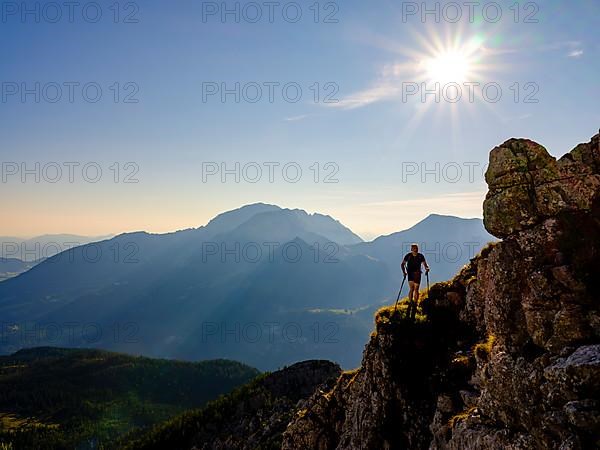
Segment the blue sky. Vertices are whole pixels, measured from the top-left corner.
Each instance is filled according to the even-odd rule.
[[[58,23],[49,23],[55,13],[49,5],[36,24],[35,17],[5,10],[0,20],[2,91],[0,125],[3,171],[0,235],[28,235],[65,232],[94,235],[139,230],[162,232],[202,225],[219,212],[258,201],[331,214],[366,238],[406,228],[431,212],[478,217],[486,187],[482,175],[490,149],[511,137],[528,137],[543,144],[557,157],[596,134],[600,125],[598,75],[600,63],[597,25],[600,5],[596,0],[521,2],[517,21],[513,2],[499,2],[503,17],[493,24],[494,10],[476,6],[471,24],[468,7],[462,6],[462,20],[451,24],[455,11],[441,1],[439,24],[434,16],[402,15],[418,2],[318,2],[319,22],[314,22],[314,2],[298,2],[303,17],[292,24],[293,6],[286,21],[281,6],[275,8],[272,24],[262,1],[263,18],[256,23],[232,17],[203,16],[203,10],[222,3],[175,1],[120,2],[118,24],[108,2],[101,2],[102,18],[91,24],[92,8],[86,21],[78,7],[70,24],[66,8]],[[443,86],[455,79],[466,93],[463,82],[498,83],[503,98],[494,104],[475,89],[474,102],[421,99],[419,94],[402,97],[402,90],[438,81]],[[263,96],[257,103],[214,95],[203,101],[203,84],[247,87],[247,98],[254,96],[253,82],[263,87]],[[85,180],[78,167],[71,184],[65,172],[51,184],[51,164],[93,164],[104,171],[96,184]],[[202,179],[207,163],[247,166],[238,184],[230,174],[224,184],[217,175]],[[33,176],[7,175],[7,162],[48,168],[38,184]],[[79,86],[94,82],[104,93],[96,104],[85,100]],[[291,82],[303,89],[299,102],[284,101],[281,86]],[[40,82],[41,101],[37,104],[33,96],[9,95],[13,86],[34,88]],[[285,166],[303,169],[298,182],[286,181],[281,170]],[[61,100],[51,104],[54,83],[63,86]],[[258,183],[249,182],[256,164],[264,169]],[[277,83],[272,104],[268,101],[266,83]],[[70,103],[64,83],[78,83]],[[271,184],[265,164],[276,164]],[[124,183],[124,176],[135,172],[136,183]],[[122,23],[128,13],[138,23]],[[132,92],[137,103],[122,102]],[[323,23],[330,13],[337,23]],[[328,93],[338,103],[323,102]],[[525,103],[527,94],[538,103]]]

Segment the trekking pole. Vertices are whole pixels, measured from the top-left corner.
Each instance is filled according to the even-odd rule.
[[[427,298],[429,298],[429,271],[426,272],[427,286]]]
[[[404,275],[399,292],[397,298],[396,302],[395,303],[394,314],[397,310],[397,306],[399,299],[401,295],[401,292],[407,276],[405,273]]]

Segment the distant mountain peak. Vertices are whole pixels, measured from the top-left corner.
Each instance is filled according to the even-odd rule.
[[[446,219],[465,220],[473,220],[478,218],[467,218],[450,215],[435,213],[431,213],[422,220],[421,222],[428,220]]]
[[[213,218],[205,227],[209,232],[218,233],[230,232],[254,216],[261,213],[281,210],[280,206],[263,203],[252,203],[254,204],[245,205],[239,208],[222,213]]]
[[[454,224],[463,223],[465,224],[475,222],[482,222],[482,218],[465,218],[451,215],[447,215],[435,213],[431,213],[423,219],[405,231],[413,230],[418,228],[437,227],[441,224],[447,224],[451,223]]]

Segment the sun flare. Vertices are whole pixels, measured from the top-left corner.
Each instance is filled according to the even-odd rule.
[[[424,61],[424,65],[425,75],[428,80],[433,82],[448,83],[462,83],[467,81],[472,71],[472,64],[468,56],[464,51],[456,50],[446,50]]]
[[[463,83],[469,81],[478,81],[485,69],[482,65],[483,47],[484,38],[480,36],[475,36],[469,39],[463,40],[457,36],[444,40],[434,35],[422,40],[425,50],[418,56],[416,69],[422,80],[427,82],[450,83]]]

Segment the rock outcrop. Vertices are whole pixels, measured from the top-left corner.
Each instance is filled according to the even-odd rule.
[[[451,281],[432,286],[429,297],[422,302],[422,314],[413,324],[391,308],[381,309],[376,318],[376,329],[364,352],[361,368],[341,375],[331,390],[318,392],[303,403],[284,434],[283,449],[519,449],[587,449],[600,447],[600,202],[600,138],[598,134],[588,143],[582,144],[557,161],[540,145],[528,140],[512,139],[492,150],[486,178],[490,189],[484,204],[484,220],[488,231],[503,240],[487,247]]]
[[[557,161],[540,145],[530,140],[512,139],[492,150],[486,177],[489,189],[484,205],[484,223],[488,231],[497,237],[504,238],[539,224],[546,219],[565,213],[591,210],[600,185],[598,135],[589,144],[582,144]]]

